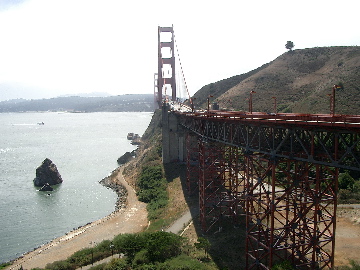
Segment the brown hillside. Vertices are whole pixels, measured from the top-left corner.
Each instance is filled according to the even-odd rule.
[[[207,97],[210,94],[214,96],[210,101],[219,103],[220,108],[248,111],[248,100],[250,91],[256,91],[253,95],[253,111],[273,112],[274,108],[274,99],[271,98],[276,96],[277,102],[277,112],[315,113],[329,113],[330,109],[330,99],[328,95],[331,91],[334,84],[342,84],[345,88],[336,92],[336,113],[341,114],[359,114],[360,102],[360,47],[321,47],[317,48],[304,49],[287,52],[280,56],[270,63],[257,70],[234,86],[228,89],[223,88],[214,93],[209,93],[209,88],[215,88],[220,83],[226,87],[225,80],[203,87],[195,96],[203,95]],[[206,108],[206,105],[202,99],[201,106]]]

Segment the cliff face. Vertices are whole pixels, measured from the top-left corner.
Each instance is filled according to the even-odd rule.
[[[196,93],[196,106],[206,108],[206,98],[212,94],[211,102],[217,102],[223,108],[234,110],[248,110],[248,100],[250,91],[256,91],[253,95],[253,111],[274,112],[274,97],[276,97],[278,112],[311,113],[329,113],[331,90],[334,84],[343,84],[343,89],[336,91],[336,114],[358,114],[360,101],[360,47],[322,47],[290,51],[285,53],[269,63],[256,70],[205,86]],[[236,85],[232,85],[237,78]]]
[[[137,149],[135,157],[129,162],[124,165],[124,173],[129,184],[136,189],[137,184],[136,183],[139,178],[140,173],[142,167],[147,165],[154,166],[161,164],[161,150],[162,152],[161,143],[161,110],[156,110],[148,127],[141,138],[141,143]]]

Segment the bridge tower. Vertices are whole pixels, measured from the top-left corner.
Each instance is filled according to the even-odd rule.
[[[157,81],[158,79],[157,88],[157,101],[159,109],[162,105],[163,95],[169,95],[167,90],[171,89],[171,100],[176,100],[176,90],[175,67],[175,61],[174,38],[174,33],[173,26],[169,27],[160,27],[159,25],[158,30],[158,72]]]

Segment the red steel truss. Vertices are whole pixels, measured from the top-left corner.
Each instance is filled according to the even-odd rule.
[[[236,225],[239,214],[239,207],[243,198],[243,187],[241,187],[241,182],[239,178],[238,153],[238,149],[234,147],[224,145],[204,140],[199,140],[199,179],[198,177],[199,192],[200,220],[203,231],[208,232],[216,223],[218,226],[218,230],[222,230],[222,223],[225,218],[230,218]]]
[[[268,269],[278,261],[290,260],[299,269],[329,269],[333,267],[335,235],[337,175],[338,169],[316,164],[285,159],[279,161],[266,159],[260,155],[247,154],[245,158],[246,166],[246,213],[247,235],[246,239],[247,269]]]
[[[200,219],[202,231],[221,230],[223,221],[230,218],[235,225],[241,212],[246,214],[246,245],[247,269],[269,269],[279,261],[289,260],[298,269],[331,269],[334,265],[335,232],[336,226],[337,185],[339,168],[354,170],[360,170],[360,131],[357,123],[347,125],[339,123],[335,125],[295,125],[292,120],[287,124],[274,123],[236,119],[227,119],[202,115],[201,116],[181,114],[178,121],[191,135],[192,143],[188,143],[188,166],[188,186],[193,188],[198,183],[199,191]]]
[[[189,195],[193,195],[194,193],[198,191],[199,168],[199,148],[198,141],[196,136],[191,136],[191,133],[187,133],[186,136],[186,147],[187,151],[186,162],[187,166],[186,179],[186,187],[189,194]]]
[[[159,108],[161,108],[164,96],[170,95],[169,91],[166,90],[171,90],[171,100],[176,100],[176,90],[175,67],[175,48],[174,44],[175,40],[173,27],[162,27],[158,26],[158,69],[155,91],[157,87],[157,93],[155,93]],[[168,34],[168,36],[165,35]]]

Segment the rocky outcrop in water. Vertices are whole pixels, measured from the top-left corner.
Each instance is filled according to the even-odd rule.
[[[46,158],[42,163],[36,170],[36,177],[33,181],[35,186],[43,187],[43,186],[47,184],[50,185],[55,185],[59,184],[63,182],[62,178],[58,171],[56,166],[50,159]]]

